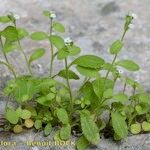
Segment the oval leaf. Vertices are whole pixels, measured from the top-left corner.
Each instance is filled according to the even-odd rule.
[[[58,109],[57,110],[57,116],[60,121],[64,124],[68,124],[69,123],[69,119],[68,114],[66,110],[62,108]]]
[[[39,48],[37,49],[36,49],[30,57],[29,60],[29,64],[32,64],[30,63],[38,59],[44,55],[45,53],[45,49],[43,48]]]
[[[131,60],[122,60],[117,62],[116,61],[116,65],[120,66],[130,71],[138,71],[140,68],[136,63]]]
[[[65,45],[64,40],[59,36],[55,35],[51,35],[49,39],[50,39],[50,41],[58,50],[62,49]]]
[[[42,126],[42,121],[40,120],[36,120],[34,124],[34,126],[37,130],[41,128]]]
[[[74,72],[70,70],[68,70],[68,79],[73,79],[78,80],[79,78],[79,76]],[[58,77],[59,76],[66,79],[67,77],[65,68],[64,70],[62,70],[58,73]]]
[[[44,131],[45,136],[47,136],[51,133],[52,127],[50,123],[49,123],[45,126]]]
[[[79,66],[76,67],[76,68],[81,75],[88,77],[98,77],[99,75],[99,74],[98,70],[93,69]]]
[[[74,64],[75,64],[79,66],[93,69],[100,69],[103,64],[104,64],[104,60],[101,58],[97,56],[91,55],[84,55],[82,56],[81,56],[76,59],[71,63]]]
[[[44,40],[48,38],[47,34],[44,32],[42,32],[38,31],[40,32],[35,32],[31,34],[31,39],[34,40],[41,41],[39,40]]]
[[[122,93],[119,93],[115,95],[114,94],[113,99],[117,100],[117,102],[124,102],[128,101],[128,96],[126,94]]]
[[[31,116],[31,112],[27,110],[22,110],[21,114],[20,115],[21,118],[24,119],[29,119]]]
[[[7,110],[5,115],[7,120],[12,124],[17,124],[19,119],[19,118],[16,111],[12,110],[13,109],[9,109]]]
[[[68,140],[70,138],[71,132],[71,128],[70,124],[66,124],[68,125],[64,125],[60,130],[60,136],[62,140]]]
[[[90,143],[94,144],[98,144],[100,140],[99,131],[97,126],[93,120],[92,119],[90,115],[89,117],[89,113],[87,113],[84,111],[82,111],[80,116],[81,126],[83,134]]]
[[[118,54],[122,48],[123,46],[123,42],[120,40],[118,40],[114,42],[113,43],[110,48],[110,53],[113,54]]]
[[[0,18],[0,22],[3,23],[7,23],[11,21],[9,17],[7,16],[1,16]]]
[[[53,24],[53,28],[57,31],[63,33],[65,32],[65,28],[64,27],[61,23],[57,22],[54,22]]]
[[[112,125],[115,132],[120,138],[125,138],[128,134],[128,130],[127,125],[124,119],[124,118],[120,113],[116,112],[112,112],[111,115],[112,121]]]

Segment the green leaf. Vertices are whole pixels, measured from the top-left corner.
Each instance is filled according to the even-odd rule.
[[[81,67],[84,67],[94,69],[100,69],[103,64],[104,64],[104,60],[101,58],[97,56],[91,55],[84,55],[82,56],[81,56],[74,60],[71,64],[75,64]]]
[[[7,23],[11,21],[9,17],[7,16],[0,16],[0,23]]]
[[[48,136],[51,132],[52,128],[51,123],[49,123],[45,126],[44,131],[45,136]]]
[[[44,12],[43,10],[43,15],[47,17],[50,17],[50,12],[46,10]]]
[[[60,130],[60,136],[62,140],[68,140],[70,138],[71,134],[71,128],[70,124],[66,124],[68,125],[64,125]]]
[[[29,33],[27,32],[28,31],[23,28],[17,28],[18,36],[19,39],[22,39],[29,35]]]
[[[121,93],[117,93],[117,94],[113,96],[113,99],[117,100],[117,102],[124,102],[128,101],[128,96],[126,94],[119,92]]]
[[[88,77],[98,77],[99,75],[99,74],[98,70],[93,69],[79,66],[76,67],[76,68],[81,75]]]
[[[29,119],[31,116],[31,112],[27,110],[22,110],[21,114],[20,115],[21,118],[24,119]]]
[[[17,116],[17,112],[12,109],[7,109],[5,116],[8,121],[12,124],[17,124],[19,119],[18,114]]]
[[[69,54],[69,52],[67,48],[66,47],[62,48],[62,49],[58,51],[57,56],[58,60],[61,60],[66,58]]]
[[[103,98],[108,99],[106,98],[111,98],[113,94],[113,90],[111,89],[106,89],[103,94]]]
[[[125,138],[128,134],[128,130],[126,122],[125,122],[124,118],[120,113],[116,112],[112,112],[111,114],[112,120],[112,125],[115,132],[120,138]]]
[[[130,130],[132,134],[139,134],[141,131],[141,125],[138,123],[134,124],[133,123],[130,127]]]
[[[96,95],[100,98],[102,98],[103,94],[105,90],[113,88],[113,81],[108,79],[102,78],[98,77],[100,78],[98,78],[92,82],[93,88]]]
[[[7,53],[11,52],[16,49],[18,49],[18,44],[14,42],[9,42],[7,39],[4,44],[4,52]]]
[[[52,98],[54,98],[55,97],[53,93],[50,93],[46,96],[42,96],[38,98],[37,99],[36,101],[40,104],[44,106],[50,106],[50,104],[52,100]]]
[[[67,46],[68,50],[69,50],[69,54],[70,56],[74,56],[80,53],[81,49],[78,47],[74,45],[70,46]]]
[[[55,35],[51,35],[49,38],[51,43],[59,50],[61,50],[65,45],[64,40],[59,36]]]
[[[58,110],[56,111],[58,119],[64,124],[68,124],[69,123],[69,119],[68,114],[66,110],[62,108],[58,108],[60,109],[56,109]]]
[[[145,132],[149,132],[150,130],[150,123],[145,121],[142,123],[142,128]]]
[[[139,95],[139,103],[148,103],[150,99],[150,95],[146,93],[143,93]]]
[[[34,61],[38,59],[44,55],[45,53],[45,49],[43,48],[40,48],[36,49],[30,57],[29,60],[29,64],[30,64]]]
[[[130,71],[138,71],[140,68],[136,63],[131,60],[125,59],[127,60],[123,60],[116,62],[116,65],[120,66]]]
[[[141,115],[147,113],[149,109],[149,105],[146,104],[148,103],[138,103],[140,104],[136,105],[135,109],[138,115]]]
[[[34,126],[37,130],[41,128],[42,126],[42,121],[41,120],[37,120],[34,122]]]
[[[97,105],[99,101],[99,99],[96,95],[93,89],[92,83],[88,82],[87,81],[84,85],[84,86],[81,87],[80,90],[84,97],[84,99],[91,102],[91,106],[94,111],[96,107],[97,109]]]
[[[89,145],[89,143],[85,137],[83,136],[82,136],[77,140],[76,144],[77,150],[86,150],[86,149]]]
[[[37,116],[37,112],[35,107],[30,105],[26,105],[28,106],[25,106],[25,109],[31,112],[31,117],[35,117],[34,118]]]
[[[19,77],[15,80],[13,80],[9,81],[5,89],[9,91],[10,88],[12,90],[8,93],[6,94],[10,95],[8,94],[12,95],[15,100],[20,103],[27,101],[32,99],[34,95],[37,91],[37,83],[36,85],[37,80],[35,83],[35,79],[29,78],[25,78],[24,76],[22,77],[23,76]]]
[[[93,144],[98,144],[100,140],[99,130],[97,126],[93,120],[92,119],[90,115],[89,116],[90,112],[86,111],[88,112],[82,111],[80,115],[81,126],[83,134],[88,141]]]
[[[79,77],[76,73],[71,70],[68,70],[68,79],[73,79],[78,80],[79,78]],[[58,73],[58,77],[59,76],[66,79],[67,77],[66,70],[64,70],[66,69],[62,70]]]
[[[118,40],[114,42],[113,43],[110,48],[110,53],[113,54],[118,54],[122,48],[123,46],[123,42],[120,40]]]
[[[18,39],[18,33],[15,27],[11,26],[7,26],[1,33],[1,35],[7,39],[8,41],[12,42],[13,41],[17,41]]]
[[[65,32],[65,28],[64,27],[61,23],[57,22],[54,22],[53,25],[53,29],[54,29],[59,32],[64,33]]]
[[[31,34],[31,39],[34,40],[38,41],[47,39],[48,37],[48,35],[44,32],[42,32],[38,31],[40,32],[35,32]]]

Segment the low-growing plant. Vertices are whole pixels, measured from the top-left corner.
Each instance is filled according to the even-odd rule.
[[[114,137],[115,140],[120,140],[126,137],[129,133],[136,134],[150,131],[150,113],[149,94],[145,92],[141,85],[136,81],[125,76],[124,77],[119,68],[121,67],[129,71],[137,71],[141,68],[132,60],[128,59],[119,60],[118,56],[124,45],[124,39],[127,32],[132,24],[135,15],[126,14],[123,32],[121,38],[114,41],[111,45],[109,51],[110,54],[113,58],[112,62],[108,62],[101,57],[90,54],[78,56],[81,50],[70,38],[64,39],[61,34],[65,32],[65,29],[63,25],[55,20],[56,16],[54,12],[44,11],[43,14],[49,19],[50,23],[49,33],[38,31],[30,34],[26,29],[18,27],[15,15],[11,14],[0,17],[0,22],[7,25],[0,33],[0,39],[2,51],[5,59],[0,61],[0,64],[4,65],[12,72],[14,79],[9,80],[3,92],[17,103],[16,107],[12,108],[8,107],[6,102],[5,117],[7,121],[4,126],[4,130],[12,130],[16,133],[22,132],[24,128],[34,128],[39,131],[43,130],[46,137],[51,133],[52,127],[57,127],[58,131],[56,133],[55,139],[64,140],[69,140],[72,134],[79,137],[76,143],[76,148],[80,150],[86,149],[91,144],[99,144],[102,134],[106,137]],[[35,75],[32,69],[32,62],[37,60],[43,56],[46,51],[44,47],[36,48],[32,54],[28,58],[21,45],[21,41],[27,37],[29,37],[35,41],[48,41],[51,55],[49,60],[50,64],[49,69],[49,75],[41,77]],[[26,75],[18,75],[13,65],[7,55],[15,50],[20,51],[24,57],[29,73]],[[56,58],[64,63],[64,68],[54,75],[53,69]],[[82,76],[85,77],[78,90],[73,90],[70,84],[70,80],[82,80]],[[122,90],[116,90],[119,81],[121,81],[123,88]],[[108,121],[101,117],[104,112],[108,112]],[[133,90],[133,92],[126,91],[127,87]],[[60,78],[63,78],[66,82],[65,84]],[[72,71],[76,68],[76,72]]]

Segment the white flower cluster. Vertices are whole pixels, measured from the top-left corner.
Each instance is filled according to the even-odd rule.
[[[14,14],[14,18],[17,20],[21,19],[19,18],[21,17],[17,14]]]
[[[52,19],[56,18],[56,15],[54,11],[51,11],[50,14],[50,18]]]
[[[137,19],[137,15],[134,13],[130,14],[129,16],[133,17],[133,19]],[[135,25],[132,23],[130,24],[129,25],[128,27],[131,29],[134,29]]]
[[[73,42],[71,38],[69,37],[68,37],[64,39],[65,45],[69,45]]]

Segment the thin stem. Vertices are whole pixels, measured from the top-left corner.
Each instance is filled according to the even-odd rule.
[[[51,56],[50,63],[50,78],[52,76],[53,70],[53,64],[54,56],[54,52],[52,42],[50,42],[51,54],[50,58]],[[52,29],[53,19],[50,19],[50,37],[52,34]]]
[[[30,74],[32,75],[32,71],[29,64],[28,59],[21,45],[19,38],[17,36],[17,43],[18,41],[19,48],[23,55],[26,63],[27,64],[27,68],[28,68]],[[15,21],[14,24],[14,25],[17,31],[17,26]]]
[[[125,82],[123,89],[123,93],[125,93],[126,88],[127,84]]]
[[[114,64],[117,58],[118,54],[115,54],[115,56],[112,62],[112,66],[110,68],[107,72],[105,77],[105,81],[107,79],[112,67]],[[121,40],[122,42],[124,38],[127,31],[126,29],[123,33],[122,38],[121,36]]]
[[[73,108],[73,98],[71,89],[68,76],[69,75],[68,72],[67,59],[65,57],[65,63],[66,73],[67,79],[66,80],[69,92],[70,98],[70,114],[72,114]]]
[[[9,61],[7,57],[5,51],[4,53],[4,48],[1,36],[0,37],[0,42],[2,49],[3,54],[5,59],[7,63],[7,64],[8,65],[4,64],[8,67],[9,71],[10,69],[15,79],[17,77],[15,71],[13,67]]]
[[[21,51],[23,55],[26,62],[27,66],[28,69],[30,74],[32,75],[32,71],[29,64],[27,57],[24,51],[23,50],[20,42],[18,38],[18,42],[19,48]]]

